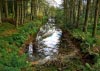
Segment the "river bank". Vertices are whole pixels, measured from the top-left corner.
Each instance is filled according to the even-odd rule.
[[[66,31],[67,30],[62,30],[62,34],[60,46],[57,48],[59,48],[59,52],[56,59],[51,61],[47,61],[47,62],[41,65],[37,64],[37,62],[32,62],[30,69],[33,71],[39,71],[37,70],[41,71],[39,70],[44,71],[83,71],[88,70],[88,71],[92,70],[91,67],[95,67],[95,60],[94,62],[95,57],[94,57],[95,55],[94,54],[84,53],[82,52],[80,44],[81,42],[76,40],[73,36],[68,30]]]
[[[35,62],[36,63],[32,63],[32,67],[31,67],[33,71],[35,70],[35,71],[39,70],[44,71],[54,71],[59,70],[60,71],[67,70],[69,65],[67,64],[70,63],[70,59],[77,59],[78,55],[77,57],[78,53],[79,50],[77,48],[76,44],[74,44],[71,38],[69,33],[65,31],[64,30],[62,34],[60,46],[57,48],[59,48],[59,52],[57,56],[56,55],[57,58],[55,60],[49,61],[42,65],[41,64],[37,70],[38,65],[33,65],[37,63]]]

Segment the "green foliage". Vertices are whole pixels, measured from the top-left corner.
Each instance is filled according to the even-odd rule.
[[[86,69],[89,71],[93,68],[89,65],[91,64],[86,63],[85,66],[86,66],[85,70]]]
[[[86,33],[79,31],[81,30],[75,29],[73,32],[73,37],[78,40],[80,40],[78,41],[82,44],[80,44],[82,52],[86,52],[85,53],[90,51],[90,49],[92,46],[93,48],[96,43],[96,39],[90,36],[92,35],[88,32]]]
[[[63,10],[58,8],[56,11],[56,16],[55,14],[57,26],[61,27],[65,27],[66,24],[62,24],[64,23],[64,17],[63,19],[64,15],[64,12],[62,11]]]
[[[35,20],[34,23],[35,23],[34,26],[36,27],[40,27],[42,24],[43,23],[39,20]]]
[[[39,27],[40,24],[41,26],[41,22],[37,20],[38,21],[28,23],[24,25],[23,26],[18,28],[18,32],[12,35],[8,36],[4,36],[0,37],[0,71],[21,71],[21,69],[25,69],[29,66],[27,62],[26,61],[27,57],[26,59],[26,55],[27,54],[19,55],[19,47],[21,47],[21,46],[25,41],[26,39],[27,41],[28,35],[32,35],[36,33]],[[0,28],[1,30],[5,28],[4,26],[4,28]]]
[[[11,44],[15,44],[19,47],[24,43],[28,36],[29,35],[31,34],[32,35],[37,32],[38,27],[35,25],[36,24],[41,23],[39,22],[35,22],[35,24],[34,25],[32,21],[31,23],[26,23],[28,24],[23,25],[23,27],[18,28],[19,32],[10,36],[5,37],[1,37],[0,40],[4,40],[9,42]],[[41,24],[39,24],[39,25],[40,25]]]
[[[96,39],[90,36],[92,35],[88,32],[86,33],[79,31],[81,30],[75,29],[73,32],[73,37],[77,39],[80,39],[82,41],[82,45],[84,42],[84,44],[88,44],[88,46],[92,46],[96,43]]]
[[[47,16],[44,16],[42,20],[42,23],[46,23],[48,18]]]
[[[96,43],[99,47],[100,45],[100,39],[96,39]]]
[[[21,68],[25,68],[29,65],[26,63],[26,55],[25,54],[21,55],[19,55],[19,51],[18,53],[19,50],[18,47],[15,46],[10,44],[6,41],[2,40],[0,40],[0,71],[21,71]],[[2,42],[2,43],[1,44],[1,42]]]

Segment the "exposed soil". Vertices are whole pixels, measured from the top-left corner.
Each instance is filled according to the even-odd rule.
[[[20,47],[19,52],[20,55],[27,52],[29,44],[31,43],[29,42],[33,42],[33,46],[35,42],[35,38],[31,35],[29,35],[28,38],[22,46]]]

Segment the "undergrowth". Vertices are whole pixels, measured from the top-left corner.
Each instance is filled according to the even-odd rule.
[[[33,22],[27,23],[17,29],[18,32],[15,33],[9,36],[0,36],[0,71],[22,71],[22,70],[27,68],[28,66],[29,68],[29,64],[26,59],[26,54],[24,54],[20,55],[19,52],[19,48],[20,48],[23,43],[24,45],[24,43],[28,38],[29,35],[33,35],[37,33],[35,32],[37,32],[39,27],[41,24],[42,23],[38,20],[36,20]],[[5,29],[7,27],[4,27],[0,28],[0,30],[1,28],[3,32],[4,31],[3,28]]]
[[[85,55],[94,55],[93,62],[91,58],[90,60],[89,58],[89,62],[90,61],[95,63],[91,65],[91,64],[86,62],[84,66],[82,63],[82,67],[81,70],[84,71],[99,71],[100,70],[99,65],[100,67],[100,54],[96,52],[95,54],[94,50],[91,49],[95,49],[97,44],[99,40],[100,39],[94,38],[91,36],[91,32],[83,33],[85,32],[83,32],[79,29],[74,29],[72,32],[73,37],[76,41],[80,43],[80,48],[79,48],[81,53]],[[77,63],[76,66],[78,66]],[[79,66],[78,69],[80,68]],[[88,60],[87,58],[86,59]],[[80,60],[79,59],[79,61],[80,61]],[[75,62],[74,61],[74,63],[75,63]]]
[[[80,45],[81,47],[83,52],[86,52],[90,50],[90,48],[94,47],[96,44],[96,38],[93,38],[90,33],[90,32],[85,33],[77,29],[74,29],[74,31],[72,33],[74,39],[76,39],[79,43],[80,41]]]

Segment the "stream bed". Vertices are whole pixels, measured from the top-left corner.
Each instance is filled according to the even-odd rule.
[[[36,64],[43,64],[50,60],[52,60],[56,59],[56,55],[57,56],[59,52],[58,48],[59,50],[60,39],[62,35],[62,30],[57,27],[56,28],[55,19],[51,18],[49,18],[47,23],[41,27],[36,37],[36,43],[37,47],[34,47],[32,41],[29,45],[28,50],[28,56],[29,60],[33,62],[37,61],[38,63]],[[33,49],[36,48],[36,50]]]

